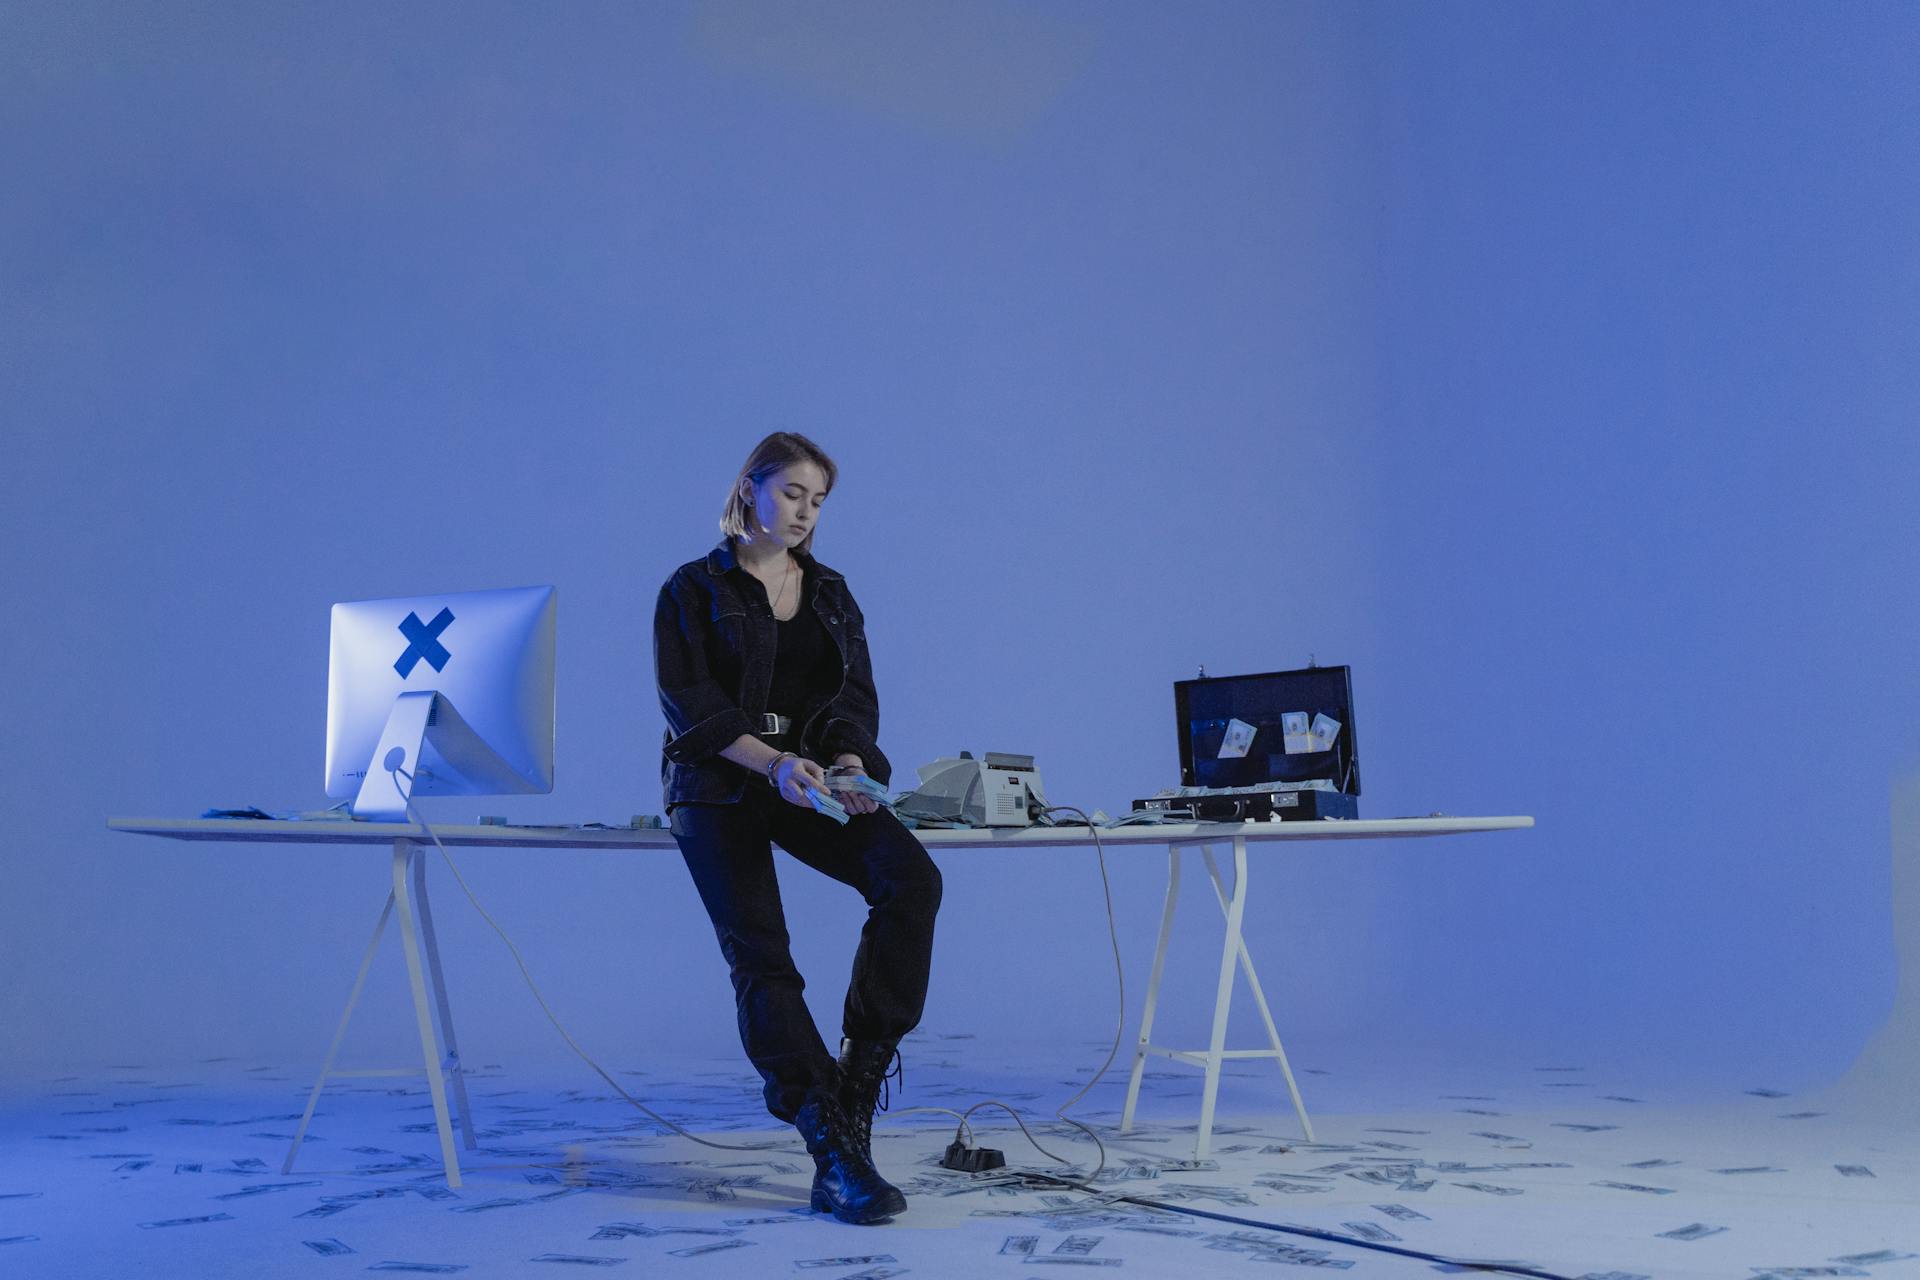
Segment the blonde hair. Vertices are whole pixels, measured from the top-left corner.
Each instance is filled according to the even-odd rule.
[[[774,432],[763,438],[751,451],[729,491],[719,523],[722,534],[736,538],[752,536],[756,522],[750,501],[741,493],[741,481],[749,481],[757,487],[774,473],[799,462],[812,462],[822,471],[825,481],[825,491],[830,493],[837,480],[837,467],[825,451],[805,436],[789,432]],[[810,530],[798,549],[809,554],[817,527]]]

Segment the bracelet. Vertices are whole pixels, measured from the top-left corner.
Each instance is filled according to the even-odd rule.
[[[774,772],[781,760],[790,756],[797,756],[793,751],[782,751],[769,764],[766,769],[766,776],[771,783],[774,779]]]

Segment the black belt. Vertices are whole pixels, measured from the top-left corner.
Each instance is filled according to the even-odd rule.
[[[794,724],[791,717],[768,712],[761,716],[761,733],[766,736],[785,737],[794,731]]]

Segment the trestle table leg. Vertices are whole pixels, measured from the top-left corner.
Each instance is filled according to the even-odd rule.
[[[1132,1127],[1156,1010],[1157,1000],[1177,904],[1181,864],[1181,848],[1177,845],[1168,845],[1169,867],[1167,893],[1133,1062],[1119,1132],[1129,1132]]]
[[[395,841],[392,865],[393,893],[397,905],[416,1019],[448,1185],[457,1189],[462,1183],[449,1115],[446,1093],[416,931],[408,879],[409,864],[419,853],[420,846],[412,840],[403,838]]]
[[[1239,942],[1238,956],[1241,969],[1247,980],[1274,1050],[1279,1068],[1282,1072],[1306,1140],[1315,1141],[1307,1113],[1275,1024],[1243,936]],[[1206,848],[1203,852],[1207,869],[1223,914],[1229,914],[1229,899],[1222,876],[1211,849]],[[1236,865],[1241,865],[1245,839],[1236,837]]]
[[[445,1062],[465,1148],[473,1151],[477,1146],[464,1077],[464,1068],[460,1058],[428,899],[425,870],[427,860],[423,849],[413,860],[413,882],[430,983],[439,1017],[439,1027],[446,1046]]]
[[[1216,1001],[1209,1046],[1206,1056],[1201,1114],[1195,1148],[1195,1159],[1205,1158],[1209,1150],[1221,1070],[1234,973],[1239,953],[1246,895],[1247,867],[1244,839],[1235,838],[1235,881],[1228,907],[1226,931],[1216,988]],[[1210,856],[1210,846],[1202,845],[1202,850]]]
[[[363,988],[379,943],[395,904],[394,896],[390,891],[363,957],[347,1003],[318,1077],[311,1092],[302,1118],[282,1166],[282,1174],[290,1174],[326,1082],[331,1074],[351,1017]]]

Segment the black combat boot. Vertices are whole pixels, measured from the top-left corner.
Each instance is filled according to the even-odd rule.
[[[875,1110],[886,1110],[890,1101],[890,1079],[904,1079],[904,1068],[897,1052],[897,1040],[857,1040],[843,1037],[838,1063],[841,1080],[839,1100],[862,1153],[872,1162],[871,1129]]]
[[[815,1212],[828,1212],[843,1222],[862,1225],[886,1220],[905,1208],[905,1197],[881,1177],[856,1142],[849,1123],[835,1099],[819,1097],[803,1105],[794,1122],[817,1166],[809,1204]]]

